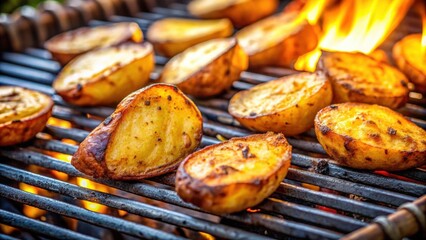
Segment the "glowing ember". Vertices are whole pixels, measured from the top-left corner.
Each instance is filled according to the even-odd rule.
[[[93,190],[101,191],[102,192],[109,193],[109,188],[101,184],[93,182],[87,179],[77,177],[77,184],[82,187]],[[106,213],[108,208],[109,207],[100,204],[88,201],[82,200],[83,207],[89,210],[100,213]]]
[[[421,47],[422,50],[421,50],[423,57],[424,61],[426,61],[426,4],[422,1],[418,1],[416,5],[416,10],[418,10],[422,20],[422,30]]]
[[[24,205],[22,210],[24,215],[31,218],[37,218],[45,214],[46,212],[47,211],[38,208],[27,205]],[[21,182],[20,184],[19,182],[19,188],[24,191],[27,192],[34,194],[41,195],[40,189],[35,187]]]
[[[318,60],[321,54],[321,50],[330,51],[359,52],[369,54],[379,46],[395,28],[401,21],[412,4],[414,0],[373,0],[369,1],[357,0],[344,0],[340,1],[335,4],[331,4],[332,0],[319,1],[315,0],[306,0],[306,3],[301,10],[301,15],[305,16],[311,24],[316,24],[319,18],[318,16],[322,16],[322,34],[318,48],[311,52],[299,57],[294,67],[298,70],[314,71]],[[321,15],[320,13],[325,8]]]
[[[72,126],[71,122],[64,120],[52,117],[51,116],[48,120],[47,124],[50,125],[56,126],[64,128],[71,128]]]
[[[254,213],[259,212],[262,210],[258,209],[247,208],[247,210],[246,208],[247,212]]]

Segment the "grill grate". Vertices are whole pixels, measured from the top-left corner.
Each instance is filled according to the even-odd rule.
[[[365,226],[377,217],[394,213],[399,205],[413,201],[426,194],[426,171],[417,168],[393,174],[396,178],[372,172],[354,170],[338,166],[324,156],[325,152],[316,139],[312,130],[298,137],[291,137],[287,139],[294,148],[291,168],[286,179],[274,194],[260,204],[254,212],[244,212],[217,217],[207,213],[181,200],[173,190],[174,173],[135,183],[97,179],[84,176],[68,163],[47,155],[45,151],[72,155],[78,147],[61,141],[68,138],[80,143],[99,122],[114,111],[110,107],[83,108],[71,106],[56,95],[50,86],[60,68],[59,64],[51,59],[50,53],[42,49],[30,48],[21,53],[2,52],[0,58],[0,85],[16,85],[45,92],[53,97],[55,104],[53,117],[72,122],[73,128],[48,125],[44,131],[54,139],[47,139],[40,135],[30,142],[17,147],[0,149],[0,195],[8,201],[22,203],[135,237],[150,239],[181,239],[188,236],[173,233],[120,218],[120,217],[92,212],[60,198],[51,198],[26,192],[15,187],[11,183],[24,183],[75,199],[86,200],[150,219],[182,228],[207,233],[220,238],[231,239],[293,238],[316,239],[336,239]],[[233,89],[217,98],[206,100],[194,100],[204,116],[204,132],[202,146],[218,143],[217,134],[227,138],[251,134],[243,128],[227,113],[227,100],[237,91],[273,79],[275,75],[287,75],[295,72],[288,69],[268,69],[268,75],[244,71],[240,80],[234,83]],[[20,213],[7,210],[2,207],[0,211],[0,222],[23,230],[58,239],[93,239],[92,236],[74,232],[59,226],[28,218]],[[118,16],[110,17],[111,22],[130,21],[137,22],[145,33],[149,24],[156,19],[168,16],[184,17],[188,15],[179,4],[174,4],[169,8],[154,8],[152,13],[139,13],[137,18]],[[35,166],[64,173],[73,177],[82,177],[115,189],[112,194],[86,188],[29,170],[28,166]],[[401,111],[419,126],[426,129],[426,100],[413,98]],[[157,68],[150,78],[155,79],[168,59],[156,56]],[[139,196],[159,202],[170,204],[170,209],[139,201]],[[303,187],[301,183],[312,184],[328,190],[318,191]],[[94,20],[88,23],[93,26],[109,23],[104,21]],[[334,209],[337,213],[327,211],[317,205]]]

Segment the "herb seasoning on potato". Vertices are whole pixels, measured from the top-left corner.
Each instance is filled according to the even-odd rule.
[[[235,212],[243,210],[249,207],[253,207],[274,192],[285,177],[290,166],[292,149],[283,134],[269,133],[237,138],[233,138],[227,141],[214,145],[209,146],[188,156],[179,166],[176,176],[176,191],[182,199],[195,205],[209,212],[221,214]]]
[[[313,127],[315,115],[318,111],[331,103],[332,97],[332,92],[331,85],[323,73],[318,72],[316,73],[302,73],[289,76],[258,85],[248,90],[242,91],[234,95],[230,101],[228,109],[229,113],[235,118],[244,126],[254,131],[263,132],[271,131],[284,133],[286,135],[296,135],[306,131]]]
[[[90,133],[86,139],[81,143],[78,150],[74,155],[71,162],[78,170],[90,176],[108,178],[120,180],[137,180],[160,175],[174,170],[183,159],[197,148],[200,143],[202,135],[202,116],[195,104],[188,98],[175,86],[163,84],[154,84],[139,90],[126,97],[118,106],[114,113]]]
[[[315,119],[315,130],[318,140],[328,154],[340,164],[359,169],[377,170],[398,171],[420,166],[426,164],[426,131],[416,125],[408,120],[402,115],[386,107],[359,103],[344,103],[329,106],[321,110],[317,115]]]

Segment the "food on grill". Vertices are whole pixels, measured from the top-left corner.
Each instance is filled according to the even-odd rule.
[[[271,131],[284,133],[286,135],[296,135],[306,131],[313,127],[315,115],[318,111],[331,103],[332,99],[332,89],[330,83],[323,73],[319,72],[315,73],[302,73],[289,76],[258,85],[248,90],[242,91],[234,95],[230,101],[228,111],[235,118],[244,126],[254,131],[263,132]]]
[[[126,97],[118,106],[114,113],[90,133],[86,139],[81,143],[79,148],[72,158],[72,165],[85,174],[96,177],[109,178],[121,180],[137,180],[155,176],[169,172],[177,168],[178,164],[189,154],[197,148],[201,140],[202,134],[202,116],[195,104],[188,98],[175,86],[163,84],[154,84],[139,90]]]
[[[25,142],[33,137],[44,128],[47,121],[51,114],[53,106],[53,102],[50,97],[44,94],[34,91],[18,87],[2,86],[0,89],[0,146],[7,146]]]
[[[53,86],[57,93],[66,101],[72,104],[83,106],[88,106],[109,105],[117,103],[130,93],[146,85],[149,80],[150,74],[154,67],[154,55],[152,45],[148,43],[140,44],[130,43],[126,43],[120,45],[96,50],[89,52],[78,57],[64,67],[54,82]]]
[[[166,65],[158,81],[164,83],[175,84],[185,93],[198,97],[207,97],[216,95],[231,87],[232,83],[239,78],[241,72],[247,69],[248,62],[248,58],[242,49],[238,44],[235,38],[212,39],[206,42],[198,44],[173,57]]]
[[[298,18],[298,13],[293,12],[271,16],[244,28],[236,34],[239,43],[249,56],[250,67],[256,67],[268,65],[281,66],[288,67],[300,56],[314,49],[317,45],[318,39],[312,25],[302,18]]]
[[[370,57],[361,53],[335,52],[327,52],[322,55],[318,64],[318,68],[326,73],[332,84],[334,97],[333,101],[336,103],[349,102],[356,102],[377,104],[393,108],[397,108],[402,106],[407,102],[409,90],[407,86],[409,82],[404,75],[397,69],[385,63],[377,61]]]
[[[395,44],[393,48],[393,57],[397,65],[408,77],[415,87],[419,92],[426,93],[426,58],[425,53],[421,51],[421,34],[413,34],[408,36],[407,36],[400,41]]]
[[[85,27],[60,34],[47,41],[44,46],[47,50],[51,52],[52,56],[63,65],[67,64],[71,60],[79,55],[98,48],[113,46],[126,42],[132,42],[139,43],[143,41],[143,34],[137,23],[117,23],[112,25],[93,27]]]
[[[209,20],[181,19],[177,18],[167,18],[155,22],[149,27],[147,35],[148,40],[152,43],[157,53],[161,54],[168,57],[171,57],[194,45],[211,39],[218,38],[227,37],[231,35],[233,31],[232,23],[227,19]]]
[[[416,125],[408,120],[402,115],[382,106],[357,103],[344,103],[342,104],[332,105],[321,110],[317,115],[315,119],[315,130],[318,140],[328,154],[334,159],[343,165],[359,169],[380,170],[397,171],[419,166],[426,164],[426,131]]]
[[[181,164],[178,169],[176,176],[176,191],[182,199],[212,213],[228,213],[240,211],[257,204],[274,192],[286,175],[290,165],[292,148],[287,142],[283,134],[268,133],[236,138],[214,145],[209,146],[188,156]]]
[[[248,25],[274,13],[278,6],[278,0],[263,0],[261,1],[255,0],[195,0],[188,5],[189,12],[193,15],[201,18],[210,19],[227,18],[231,20],[233,24],[237,27],[242,27]]]

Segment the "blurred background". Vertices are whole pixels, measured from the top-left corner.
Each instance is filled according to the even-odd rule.
[[[29,5],[34,7],[36,6],[41,2],[47,1],[45,0],[1,0],[0,3],[0,12],[3,13],[10,13],[21,6],[25,5]],[[53,0],[60,3],[64,1],[65,0]]]

